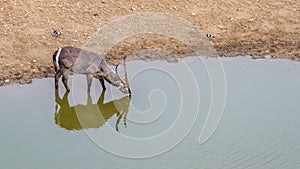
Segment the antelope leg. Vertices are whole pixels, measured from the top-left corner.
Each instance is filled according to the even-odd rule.
[[[70,74],[71,73],[67,70],[66,69],[63,73],[63,75],[62,80],[65,87],[68,93],[69,91],[70,93],[70,89],[68,85],[68,78]]]
[[[58,70],[55,75],[55,89],[58,89],[58,83],[59,79],[62,75],[61,71],[59,70]]]
[[[88,89],[87,90],[89,94],[90,92],[91,85],[92,83],[93,75],[91,75],[87,74],[86,76],[87,84]]]
[[[104,79],[103,78],[99,78],[100,83],[104,91],[105,89],[106,91],[105,82],[104,84]]]

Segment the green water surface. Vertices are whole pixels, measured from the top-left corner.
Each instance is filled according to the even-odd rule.
[[[214,97],[223,96],[217,94],[221,89],[212,89],[212,83],[211,78],[221,78],[217,77],[210,77],[210,72],[221,67],[213,67],[207,68],[205,62],[206,58],[189,57],[178,63],[133,61],[128,63],[128,71],[133,93],[131,98],[124,95],[116,89],[107,84],[107,91],[103,92],[98,81],[94,80],[91,94],[86,93],[85,77],[79,75],[73,76],[68,80],[72,90],[68,95],[61,82],[58,91],[54,91],[54,79],[35,79],[32,84],[22,86],[18,85],[5,86],[0,88],[0,103],[1,107],[0,116],[0,168],[13,169],[23,168],[38,169],[72,169],[128,168],[132,169],[149,168],[161,169],[170,168],[207,168],[211,169],[238,168],[262,168],[294,169],[300,167],[300,63],[287,60],[253,60],[241,57],[221,59],[225,75],[225,84],[226,94],[224,112],[219,112],[215,117],[220,117],[220,121],[208,121],[209,125],[217,127],[204,143],[199,144],[199,138],[201,131],[205,131],[205,122],[208,117]],[[217,59],[209,59],[210,62],[221,62]]]

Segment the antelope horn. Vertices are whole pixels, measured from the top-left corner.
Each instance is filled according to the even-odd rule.
[[[118,66],[121,64],[118,64],[115,68],[116,74],[119,79],[125,84],[126,84],[126,80],[125,82],[122,78],[121,79],[118,73]]]
[[[115,68],[116,74],[119,79],[121,79],[118,73],[118,68],[119,64],[117,64],[117,66]]]
[[[127,85],[128,86],[129,86],[128,75],[127,76],[126,62],[126,56],[125,56],[123,61],[124,67],[125,77],[125,81]]]

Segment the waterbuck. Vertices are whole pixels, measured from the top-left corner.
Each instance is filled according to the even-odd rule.
[[[103,90],[107,90],[104,83],[104,80],[116,87],[122,92],[126,94],[131,95],[131,90],[130,90],[128,81],[125,60],[124,56],[124,66],[125,78],[123,79],[119,77],[117,70],[118,65],[116,66],[115,71],[111,67],[100,54],[86,50],[69,46],[61,48],[54,52],[53,57],[53,61],[55,72],[56,72],[55,77],[55,89],[58,89],[58,80],[62,75],[62,80],[67,92],[71,91],[68,85],[68,79],[69,75],[73,74],[85,74],[86,76],[88,87],[88,91],[89,93],[93,77],[97,78],[102,86]]]

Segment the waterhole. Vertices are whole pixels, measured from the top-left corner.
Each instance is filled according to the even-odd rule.
[[[0,101],[1,105],[0,122],[0,151],[0,168],[79,168],[210,168],[219,169],[230,168],[299,168],[300,164],[300,87],[300,63],[287,60],[253,60],[245,57],[229,58],[222,58],[221,63],[225,81],[218,81],[220,77],[212,77],[211,71],[220,68],[214,67],[207,68],[206,61],[213,62],[221,62],[216,58],[188,57],[177,63],[170,63],[162,61],[145,62],[141,61],[131,61],[127,65],[131,89],[133,93],[131,98],[123,94],[113,87],[106,83],[107,91],[103,92],[98,81],[94,79],[90,95],[87,93],[85,77],[78,75],[72,76],[69,80],[72,92],[66,93],[61,81],[58,92],[54,90],[54,79],[35,79],[32,84],[22,86],[18,85],[5,86],[0,88]],[[214,86],[215,82],[219,82],[226,94],[223,111],[212,114],[214,97],[223,97]],[[201,132],[210,126],[215,126],[215,130],[200,145],[199,140]],[[122,142],[123,138],[132,138],[138,144],[131,144],[126,140]],[[218,116],[220,120],[209,120],[210,115]],[[117,141],[110,133],[123,136]],[[144,152],[144,158],[133,156]],[[211,78],[219,78],[214,82]]]

